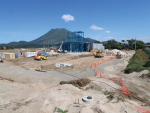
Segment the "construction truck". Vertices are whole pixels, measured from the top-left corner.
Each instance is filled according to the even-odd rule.
[[[98,50],[100,51],[96,50],[91,50],[91,52],[94,56],[95,58],[99,58],[104,57],[104,56],[105,53],[103,53],[103,49]]]
[[[121,51],[117,52],[117,56],[116,54],[117,58],[122,58],[124,56],[119,52]]]
[[[57,53],[67,53],[67,50],[63,50],[62,47],[64,41],[62,41],[62,43],[57,51],[59,52]]]
[[[46,56],[43,54],[39,54],[33,58],[36,60],[40,60],[39,61],[43,60],[47,60],[48,56]]]

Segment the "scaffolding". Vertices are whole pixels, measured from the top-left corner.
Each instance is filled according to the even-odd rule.
[[[64,42],[62,46],[63,51],[64,50],[67,50],[69,52],[83,52],[84,50],[84,32],[80,31],[76,31],[74,32],[68,32],[68,42]],[[59,43],[59,47],[61,45],[60,41]]]

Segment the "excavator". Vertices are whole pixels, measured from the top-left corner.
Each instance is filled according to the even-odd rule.
[[[104,57],[104,56],[105,53],[103,53],[103,49],[98,50],[100,51],[96,50],[91,50],[91,52],[94,56],[95,58],[99,58]]]

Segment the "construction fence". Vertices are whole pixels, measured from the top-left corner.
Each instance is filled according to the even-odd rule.
[[[135,96],[130,94],[130,92],[125,83],[122,79],[121,77],[112,77],[101,72],[97,67],[99,65],[103,63],[111,60],[116,58],[116,56],[114,57],[109,59],[105,61],[99,62],[94,65],[92,65],[92,68],[95,68],[95,73],[97,78],[98,77],[110,80],[116,83],[121,85],[121,88],[117,89],[118,90],[124,94],[124,95],[129,97],[133,97],[138,100],[147,104],[148,105],[150,105],[150,104],[142,100],[137,97],[135,97]],[[146,110],[142,108],[139,108],[139,107],[134,111],[137,111],[141,113],[150,113],[150,110]],[[115,89],[117,88],[112,87]]]
[[[110,61],[116,58],[117,58],[117,56],[113,56],[115,57],[108,59],[104,61],[101,61],[97,63],[92,65],[91,67],[94,68],[99,65],[106,62]]]

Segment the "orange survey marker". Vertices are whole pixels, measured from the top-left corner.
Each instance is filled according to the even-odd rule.
[[[135,110],[142,113],[150,113],[150,110],[146,110],[142,108],[139,108],[139,107]]]

